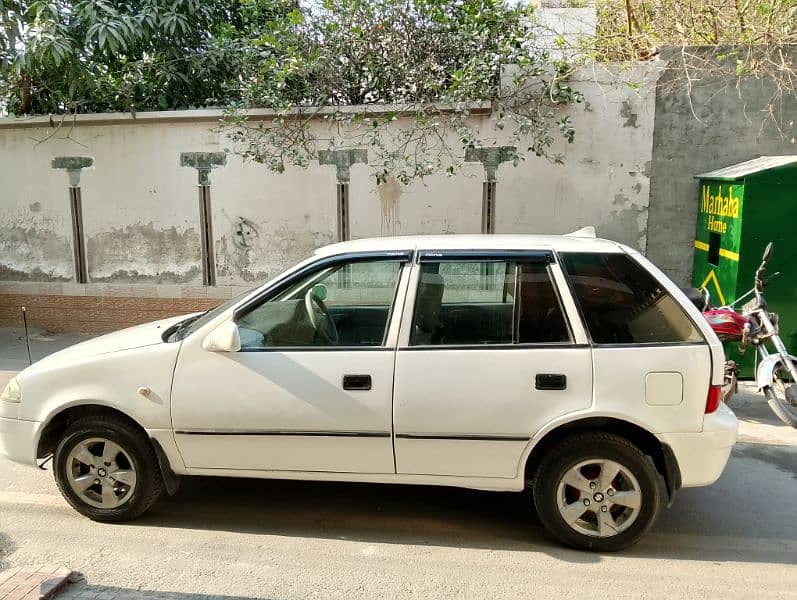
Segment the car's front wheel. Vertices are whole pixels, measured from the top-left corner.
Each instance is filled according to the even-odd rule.
[[[57,484],[63,496],[74,509],[93,520],[111,522],[127,521],[137,517],[151,507],[163,491],[163,482],[159,472],[157,458],[148,439],[121,418],[103,415],[82,418],[68,427],[56,449],[54,457],[54,473]]]
[[[660,510],[662,495],[658,475],[650,459],[635,446],[623,438],[615,435],[594,432],[573,435],[549,450],[539,467],[534,486],[535,505],[545,527],[562,542],[575,548],[599,551],[616,551],[636,543],[654,523]]]

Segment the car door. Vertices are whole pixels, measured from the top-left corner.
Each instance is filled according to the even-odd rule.
[[[470,477],[516,478],[522,456],[535,432],[560,415],[590,407],[592,397],[592,367],[590,350],[581,323],[569,320],[576,310],[571,298],[559,296],[555,280],[564,281],[551,251],[482,253],[442,251],[421,252],[412,276],[405,314],[397,355],[394,412],[397,473]]]
[[[176,440],[188,469],[232,469],[237,470],[393,473],[392,406],[395,344],[399,321],[394,316],[393,303],[402,301],[408,275],[405,271],[410,252],[328,258],[296,275],[237,312],[234,318],[241,338],[240,352],[213,352],[202,349],[202,336],[192,336],[183,342],[175,372],[172,396],[172,417]]]

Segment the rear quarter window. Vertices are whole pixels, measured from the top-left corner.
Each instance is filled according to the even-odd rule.
[[[682,343],[698,343],[704,341],[703,336],[679,304],[649,272],[629,255],[617,253],[565,253],[560,256],[576,299],[593,342],[600,344]]]

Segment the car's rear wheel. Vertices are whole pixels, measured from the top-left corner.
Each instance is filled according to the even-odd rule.
[[[111,522],[126,521],[137,517],[151,507],[163,491],[163,482],[159,472],[157,458],[147,438],[121,418],[110,416],[96,416],[80,419],[68,427],[56,449],[54,459],[54,473],[57,484],[63,496],[74,509],[93,520]]]
[[[612,434],[594,433],[582,433],[570,437],[548,450],[536,474],[534,488],[535,505],[545,527],[560,541],[575,548],[599,551],[616,551],[636,543],[654,523],[660,510],[662,494],[659,478],[651,460],[635,446],[623,438]]]

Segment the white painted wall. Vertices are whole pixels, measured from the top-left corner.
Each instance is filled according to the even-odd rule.
[[[128,116],[84,117],[70,133],[70,139],[58,139],[65,131],[43,143],[36,142],[51,133],[49,127],[0,118],[0,280],[67,281],[72,279],[71,231],[66,173],[50,169],[51,158],[64,155],[93,155],[96,166],[81,175],[90,281],[113,282],[201,284],[199,226],[196,170],[179,166],[180,152],[223,151],[227,142],[213,128],[212,111],[139,115],[135,121]],[[576,143],[562,148],[568,156],[564,167],[531,157],[516,168],[503,164],[498,173],[497,233],[566,232],[588,224],[596,224],[599,234],[645,249],[655,81],[658,71],[640,67],[619,77],[602,71],[582,71],[576,77],[589,102],[568,109],[577,127]],[[289,168],[283,175],[271,173],[264,167],[230,155],[227,165],[210,173],[218,285],[239,285],[263,280],[336,237],[336,180],[334,167]],[[434,176],[406,188],[393,181],[378,189],[367,166],[352,166],[350,189],[351,227],[352,237],[425,233],[470,233],[480,231],[483,168],[475,163],[454,177]]]
[[[483,169],[480,164],[466,165],[461,174],[455,177],[440,175],[431,176],[407,186],[402,185],[392,178],[384,185],[377,186],[373,177],[368,177],[367,167],[359,165],[352,170],[352,180],[350,186],[351,225],[352,237],[363,237],[420,234],[459,233],[479,233],[481,229],[481,212]]]
[[[661,70],[654,64],[629,70],[582,69],[576,74],[574,86],[585,94],[586,102],[568,110],[577,134],[573,144],[558,143],[556,148],[565,154],[565,165],[557,165],[530,159],[520,166],[502,165],[498,173],[496,217],[496,231],[511,233],[565,233],[587,225],[594,225],[601,237],[613,239],[645,251],[650,185],[649,175],[652,156],[652,141],[655,112],[655,85]]]

